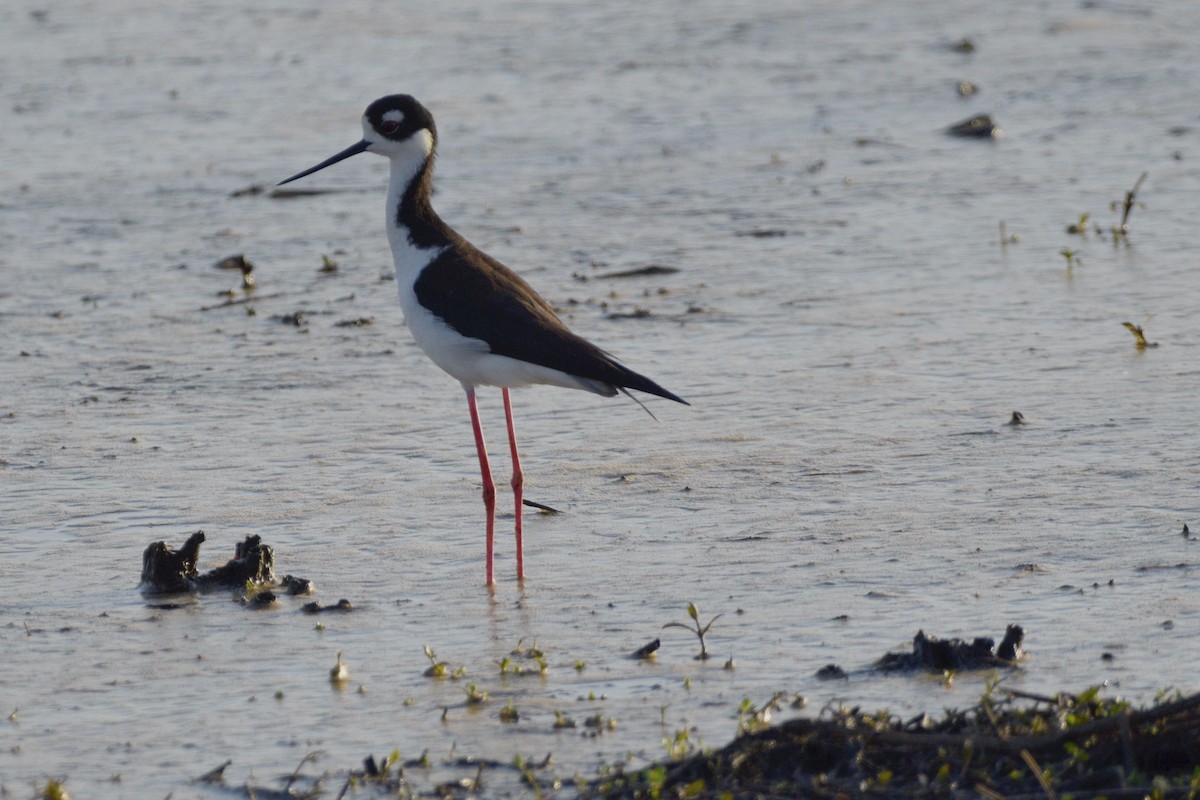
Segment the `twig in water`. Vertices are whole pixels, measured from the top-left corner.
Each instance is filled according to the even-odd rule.
[[[1128,222],[1131,212],[1136,202],[1136,198],[1141,185],[1148,176],[1148,172],[1143,172],[1132,188],[1126,192],[1124,200],[1122,204],[1122,214],[1119,226],[1113,229],[1114,242],[1120,239],[1125,239],[1127,235],[1129,227]],[[1113,205],[1114,211],[1117,205],[1114,201]]]
[[[312,751],[305,755],[299,763],[294,771],[289,778],[284,788],[284,792],[288,792],[292,786],[299,777],[301,771],[306,763],[315,761],[319,756],[323,754],[321,751]]]
[[[537,509],[545,514],[552,515],[563,513],[557,509],[548,506],[528,499],[523,499],[523,505]]]

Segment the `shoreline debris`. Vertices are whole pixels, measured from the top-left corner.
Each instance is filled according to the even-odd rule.
[[[234,559],[201,575],[197,569],[200,547],[206,539],[204,532],[199,530],[189,536],[183,546],[175,551],[163,541],[151,543],[143,553],[143,565],[139,587],[146,595],[162,595],[254,587],[257,591],[247,593],[248,599],[260,605],[267,605],[275,599],[272,589],[278,589],[290,595],[310,594],[313,590],[313,583],[309,580],[289,575],[277,578],[274,571],[274,550],[257,535],[250,535],[236,545]]]
[[[978,637],[969,642],[959,639],[941,639],[927,635],[920,629],[914,637],[912,651],[908,653],[888,652],[876,663],[876,668],[886,672],[923,670],[938,673],[950,671],[975,670],[1015,666],[1022,656],[1021,647],[1024,637],[1024,630],[1020,625],[1009,624],[1000,645],[996,646],[993,639],[986,637]]]
[[[1100,687],[1048,697],[991,686],[973,709],[949,710],[937,721],[922,714],[908,721],[885,712],[867,713],[858,708],[826,707],[817,718],[798,718],[740,736],[723,748],[629,772],[616,771],[582,792],[584,798],[717,797],[855,797],[891,798],[976,796],[987,797],[1098,797],[1186,796],[1200,762],[1200,693],[1134,711],[1125,700],[1100,698]]]

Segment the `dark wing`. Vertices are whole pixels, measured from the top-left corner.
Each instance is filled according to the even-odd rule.
[[[420,304],[451,325],[462,335],[488,342],[492,353],[535,364],[615,387],[638,390],[686,404],[682,399],[645,377],[625,367],[593,344],[571,332],[561,321],[548,303],[535,292],[522,278],[499,262],[460,239],[425,268],[413,287]]]

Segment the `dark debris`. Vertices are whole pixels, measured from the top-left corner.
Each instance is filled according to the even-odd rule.
[[[1036,798],[1072,796],[1077,800],[1105,797],[1186,796],[1200,757],[1200,693],[1134,712],[1125,701],[1101,699],[1097,688],[1078,694],[1043,697],[1002,690],[987,693],[973,709],[947,711],[940,721],[922,715],[907,721],[884,712],[869,714],[856,709],[827,709],[817,719],[799,718],[736,739],[724,748],[625,774],[610,775],[583,793],[588,798],[816,798],[1011,797]]]
[[[1021,655],[1020,647],[1024,637],[1024,629],[1018,625],[1009,625],[1000,646],[995,646],[993,638],[979,637],[970,642],[958,639],[940,639],[926,635],[923,631],[918,631],[913,640],[912,651],[907,653],[888,652],[876,663],[876,667],[884,671],[926,671],[937,672],[986,669],[1015,666]]]

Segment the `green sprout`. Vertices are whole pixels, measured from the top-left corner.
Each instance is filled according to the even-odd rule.
[[[429,645],[423,645],[424,655],[429,659],[431,666],[424,671],[423,675],[426,677],[441,678],[447,676],[448,667],[448,663],[438,661],[436,654]]]
[[[1067,226],[1066,231],[1070,234],[1085,236],[1088,231],[1088,223],[1090,215],[1085,212],[1080,215],[1078,221]]]
[[[700,625],[698,612],[694,603],[689,603],[687,608],[688,614],[692,621],[691,625],[685,623],[673,622],[665,624],[662,628],[677,627],[694,632],[699,640],[701,651],[696,660],[706,660],[710,657],[705,644],[705,637],[712,626],[723,614],[719,614],[712,618],[704,625]]]
[[[664,738],[662,743],[667,753],[668,758],[672,761],[679,761],[692,753],[695,749],[690,739],[690,732],[686,729],[675,731],[674,736]]]

